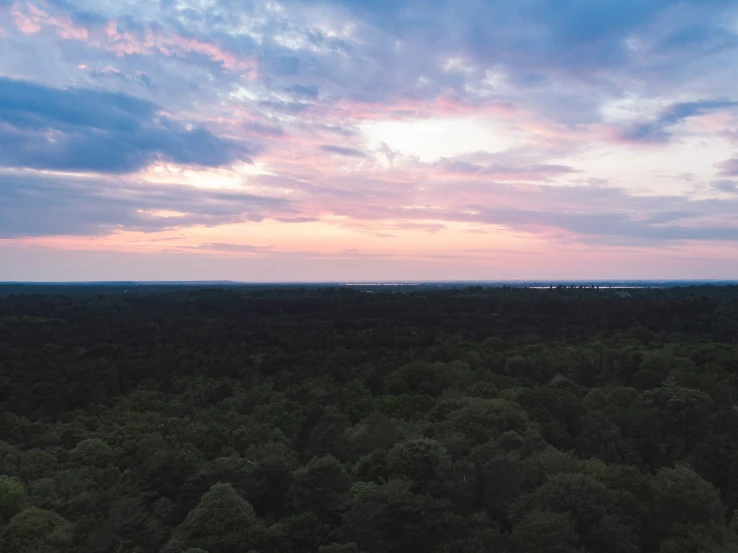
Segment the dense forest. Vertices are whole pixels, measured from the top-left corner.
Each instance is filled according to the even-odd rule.
[[[621,291],[581,287],[416,289],[391,292],[340,287],[179,287],[155,290],[86,287],[41,289],[17,287],[0,294],[0,540],[2,553],[657,553],[738,553],[738,311],[738,286],[703,286]]]

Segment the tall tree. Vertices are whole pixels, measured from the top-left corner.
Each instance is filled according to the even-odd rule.
[[[71,523],[62,517],[55,513],[35,507],[30,507],[13,517],[2,533],[3,553],[55,553],[72,552],[73,528]]]
[[[262,538],[261,526],[250,504],[239,495],[230,484],[219,483],[212,486],[210,490],[203,495],[198,506],[189,513],[183,523],[174,530],[170,539],[160,553],[179,553],[189,548],[199,547],[211,553],[241,553],[258,546]]]

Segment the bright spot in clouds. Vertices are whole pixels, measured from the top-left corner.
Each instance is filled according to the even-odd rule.
[[[382,121],[366,123],[361,126],[362,133],[372,147],[377,148],[383,143],[393,150],[399,151],[406,156],[416,156],[420,161],[431,163],[440,159],[454,157],[479,151],[496,152],[515,146],[516,142],[501,126],[476,118],[453,119],[449,118],[433,118],[429,119],[414,119],[395,121]]]
[[[137,214],[138,213],[145,216],[156,218],[165,218],[163,219],[183,217],[187,215],[187,213],[170,210],[162,209],[157,210],[137,210]]]

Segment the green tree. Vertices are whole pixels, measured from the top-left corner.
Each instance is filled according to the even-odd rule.
[[[510,548],[509,534],[501,532],[499,524],[491,520],[482,513],[474,513],[463,518],[463,527],[458,529],[461,533],[456,537],[452,537],[445,533],[442,540],[432,549],[433,553],[484,553],[492,551],[515,551]]]
[[[249,493],[248,498],[259,516],[273,520],[279,520],[287,512],[289,505],[289,492],[292,486],[293,474],[289,465],[281,459],[270,459],[261,462],[258,466],[253,468],[251,489]]]
[[[41,478],[53,476],[58,468],[58,462],[56,456],[50,452],[37,448],[33,448],[23,453],[20,463],[20,476],[24,481],[29,482]]]
[[[176,503],[186,513],[197,505],[203,495],[217,483],[226,483],[231,485],[238,494],[246,496],[251,486],[252,480],[251,475],[252,469],[249,463],[237,455],[227,457],[221,457],[202,465],[182,486],[177,497]]]
[[[479,487],[481,505],[493,520],[505,520],[510,506],[523,493],[526,480],[526,471],[517,454],[505,454],[501,452],[493,452],[478,463],[479,469]],[[473,453],[473,458],[478,459],[482,458],[481,452],[486,448],[481,448]]]
[[[401,437],[397,424],[385,414],[381,413],[373,413],[357,424],[351,429],[347,433],[348,440],[352,457],[356,459],[369,454],[378,449],[389,449],[397,443]]]
[[[146,484],[148,488],[168,497],[176,497],[186,481],[195,471],[200,461],[200,452],[188,444],[181,444],[176,447],[156,450],[152,456],[143,461],[139,469],[142,479]]]
[[[349,477],[341,463],[332,456],[328,455],[323,457],[315,457],[304,467],[294,472],[293,491],[294,505],[297,510],[311,510],[323,521],[333,525],[337,524],[346,505],[347,495],[351,482]]]
[[[738,511],[738,453],[734,453],[731,458],[730,466],[727,477],[727,487],[725,497],[725,501],[729,516],[733,519],[738,520],[734,514],[737,509]]]
[[[447,473],[451,466],[451,458],[445,449],[438,441],[427,439],[418,439],[399,443],[390,450],[387,455],[387,466],[390,477],[394,478],[411,480],[417,483],[416,491],[422,490],[427,491]]]
[[[17,478],[8,476],[0,475],[0,523],[6,522],[22,510],[27,499],[26,491],[21,481]]]
[[[318,549],[318,553],[360,553],[360,552],[356,543],[348,543],[342,544],[336,543],[332,543],[327,545],[321,545]]]
[[[371,482],[378,483],[386,482],[390,475],[387,458],[389,452],[380,448],[359,459],[354,468],[352,475],[355,481]]]
[[[352,500],[350,509],[346,512],[340,534],[348,541],[357,543],[360,549],[372,553],[397,553],[409,551],[421,553],[429,553],[436,550],[443,541],[462,538],[464,529],[464,519],[456,513],[453,504],[444,499],[435,499],[426,494],[417,494],[412,492],[412,481],[392,480],[381,486],[371,485],[367,486]]]
[[[43,478],[32,482],[29,486],[29,492],[34,505],[48,510],[52,510],[60,504],[60,496],[57,485],[57,480],[50,478]]]
[[[70,460],[76,465],[91,467],[105,467],[110,463],[113,457],[113,452],[111,447],[104,441],[98,438],[92,438],[81,441],[77,445],[69,454]]]
[[[722,525],[712,523],[703,525],[695,524],[677,524],[672,527],[669,535],[664,541],[659,549],[659,553],[736,553],[738,549],[738,537]]]
[[[481,444],[491,439],[495,439],[505,432],[514,431],[524,435],[529,429],[529,421],[526,413],[517,403],[502,399],[466,398],[460,407],[448,413],[443,429],[449,432],[456,432],[464,436],[473,444]]]
[[[345,460],[348,453],[348,444],[346,436],[346,432],[351,426],[346,416],[333,410],[331,410],[322,416],[315,426],[311,429],[303,451],[303,459],[310,459],[316,456],[327,455],[331,455],[340,460]]]
[[[560,451],[554,447],[548,446],[541,450],[535,452],[525,459],[524,463],[525,467],[526,486],[530,488],[541,486],[549,478],[555,475],[565,473],[573,473],[579,471],[579,463],[576,457],[570,452],[564,452]]]
[[[626,510],[626,505],[620,502],[618,495],[590,476],[583,474],[560,474],[551,478],[535,491],[521,498],[510,508],[514,519],[521,520],[532,511],[541,510],[557,513],[569,513],[580,539],[579,544],[587,550],[602,553],[637,553],[640,549],[637,528],[635,522]]]
[[[372,412],[374,405],[374,399],[370,391],[362,380],[358,379],[354,379],[346,384],[343,388],[341,394],[341,402],[343,410],[354,424],[366,417]]]
[[[12,553],[59,553],[65,551],[71,551],[70,547],[72,543],[73,533],[72,524],[58,514],[35,507],[30,507],[12,518],[2,534],[3,552]]]
[[[308,511],[290,517],[282,521],[279,525],[280,531],[277,537],[277,550],[281,553],[313,553],[322,545],[329,541],[330,526],[320,521],[314,513]]]
[[[658,425],[656,430],[661,432],[660,440],[664,446],[665,456],[660,460],[662,464],[672,464],[677,461],[683,459],[702,438],[709,433],[715,418],[715,410],[713,402],[709,395],[697,390],[672,386],[666,386],[644,392],[643,396],[647,403],[655,409],[653,416]]]
[[[652,480],[652,516],[650,528],[648,535],[653,544],[670,537],[673,527],[678,524],[705,525],[713,524],[724,525],[725,510],[718,493],[714,486],[703,479],[689,467],[679,466],[675,468],[667,468],[660,470]]]
[[[174,530],[170,539],[162,549],[162,553],[179,553],[188,548],[199,547],[213,553],[240,553],[253,547],[257,547],[261,539],[260,524],[251,505],[238,494],[230,484],[219,483],[214,485],[208,492],[203,495],[198,506],[189,513],[183,523]]]
[[[514,528],[511,535],[515,553],[576,553],[579,539],[575,529],[575,525],[569,513],[557,513],[535,510],[527,514],[523,518]]]

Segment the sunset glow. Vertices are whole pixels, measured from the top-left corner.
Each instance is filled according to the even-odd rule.
[[[391,2],[199,2],[0,0],[0,280],[197,280],[279,281],[600,278],[735,278],[738,274],[738,94],[738,3],[715,0],[675,2],[537,1],[522,4],[423,0]]]

